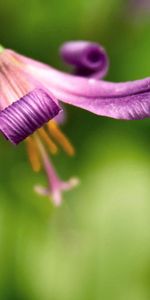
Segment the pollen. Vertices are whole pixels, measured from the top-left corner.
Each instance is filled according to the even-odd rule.
[[[31,136],[25,139],[26,143],[26,144],[28,156],[30,163],[32,167],[33,171],[38,172],[41,170],[41,163],[40,154],[37,146],[35,140],[34,142],[34,138]]]
[[[38,133],[41,138],[45,143],[48,147],[50,152],[53,154],[56,154],[58,152],[58,148],[57,147],[50,137],[49,136],[47,132],[46,132],[44,128],[40,128],[38,131]]]
[[[47,124],[47,129],[48,127],[49,132],[51,135],[69,156],[73,156],[75,154],[75,150],[71,143],[68,139],[59,128],[55,121],[49,121]]]

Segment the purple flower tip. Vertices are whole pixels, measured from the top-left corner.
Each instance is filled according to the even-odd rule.
[[[60,54],[64,61],[69,64],[73,65],[75,69],[75,74],[81,76],[87,77],[102,78],[107,74],[109,64],[108,62],[108,58],[106,52],[103,47],[96,43],[92,43],[87,41],[71,41],[73,42],[68,42],[64,43],[60,49]]]
[[[61,109],[55,102],[55,98],[51,95],[45,91],[41,89],[35,89],[17,101],[13,103],[5,109],[0,112],[0,130],[5,136],[9,140],[14,144],[17,144],[33,133],[36,129],[40,128],[43,124],[47,122],[58,114]]]

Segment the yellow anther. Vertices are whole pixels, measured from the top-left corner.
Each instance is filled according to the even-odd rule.
[[[33,170],[36,172],[39,172],[41,168],[41,163],[39,151],[35,141],[34,141],[33,137],[29,136],[31,137],[26,138],[26,142],[28,157]]]
[[[68,155],[73,156],[75,154],[75,150],[71,143],[68,139],[62,132],[59,128],[55,121],[49,121],[47,124],[48,129],[50,133],[57,142],[61,145],[64,150]]]
[[[58,149],[54,142],[53,142],[47,133],[44,129],[45,128],[40,128],[38,131],[38,133],[43,140],[47,145],[49,149],[52,154],[56,154],[58,151]]]

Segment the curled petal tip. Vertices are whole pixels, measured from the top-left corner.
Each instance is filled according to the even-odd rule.
[[[17,144],[33,133],[36,129],[40,128],[43,124],[47,122],[58,114],[61,108],[55,103],[55,98],[45,91],[41,89],[35,89],[24,96],[0,112],[0,130],[8,140],[10,140],[13,144]]]
[[[87,77],[102,78],[107,74],[109,64],[108,62],[108,58],[106,52],[103,47],[96,43],[94,43],[86,41],[71,41],[73,42],[68,42],[64,43],[60,49],[60,54],[62,58],[65,62],[74,66],[76,75]]]

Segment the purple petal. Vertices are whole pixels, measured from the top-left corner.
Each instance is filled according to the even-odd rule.
[[[73,65],[75,72],[73,72],[77,75],[86,77],[103,78],[107,73],[109,64],[107,55],[103,47],[102,47],[98,44],[89,42],[87,41],[71,41],[73,42],[68,42],[62,45],[60,49],[60,54],[64,61],[69,64]]]
[[[113,83],[99,80],[91,78],[84,78],[67,74],[46,65],[27,58],[23,58],[21,55],[21,59],[24,59],[26,66],[26,71],[36,79],[41,81],[44,86],[52,92],[55,97],[63,102],[85,109],[95,114],[114,118],[119,119],[124,119],[128,120],[137,119],[142,119],[150,117],[150,78],[146,78],[141,80],[137,80],[129,82],[117,83]]]
[[[58,114],[61,108],[56,104],[53,96],[41,89],[35,89],[5,109],[0,112],[0,131],[4,134],[6,138],[10,140],[12,143],[17,144],[33,133],[36,129],[40,128],[43,124],[47,122]]]
[[[89,111],[98,115],[110,117],[118,119],[132,120],[133,119],[142,119],[150,117],[150,78],[146,78],[142,80],[138,80],[130,82],[120,83],[114,83],[96,80],[97,79],[88,79],[66,74],[49,67],[49,70],[45,69],[39,69],[39,72],[35,72],[36,68],[33,65],[30,70],[42,80],[46,88],[50,90],[55,96],[55,97],[63,102],[76,106]]]

